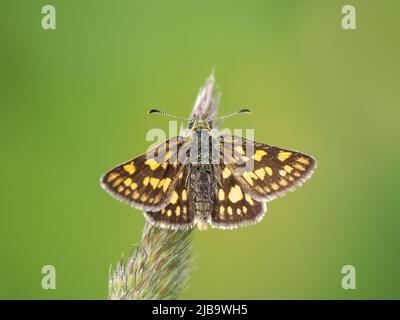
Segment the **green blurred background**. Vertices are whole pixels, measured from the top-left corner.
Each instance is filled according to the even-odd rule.
[[[0,298],[47,299],[106,299],[109,267],[140,238],[144,220],[141,212],[113,199],[99,187],[99,177],[108,169],[145,151],[151,143],[144,140],[150,128],[168,128],[168,120],[145,114],[153,106],[180,115],[189,115],[199,88],[214,67],[222,94],[220,113],[228,113],[243,107],[253,108],[253,115],[226,120],[224,126],[231,128],[255,128],[256,140],[309,153],[317,158],[319,165],[312,179],[302,188],[269,204],[269,211],[262,223],[235,231],[195,231],[194,242],[197,264],[184,299],[373,298],[400,298],[400,262],[399,131],[400,1],[350,1],[357,9],[357,30],[343,30],[341,26],[341,8],[350,2],[313,0],[295,1],[186,1],[88,1],[17,1],[1,1],[0,20],[1,187],[0,254]],[[46,4],[55,5],[57,12],[57,30],[45,31],[41,28],[41,7]],[[41,267],[47,264],[55,265],[57,273],[57,290],[41,289]],[[341,267],[348,264],[355,265],[357,272],[357,290],[341,289]]]

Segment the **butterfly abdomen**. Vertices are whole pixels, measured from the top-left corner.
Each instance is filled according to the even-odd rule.
[[[194,213],[195,221],[198,225],[206,225],[209,220],[211,215],[215,192],[215,180],[212,165],[208,164],[195,164],[190,166],[190,171],[188,184],[189,194],[189,204],[190,210]]]

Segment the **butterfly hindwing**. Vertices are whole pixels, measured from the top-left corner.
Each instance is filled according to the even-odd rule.
[[[218,186],[216,192],[212,215],[211,216],[211,223],[213,227],[231,229],[250,224],[254,224],[262,219],[266,211],[266,207],[265,203],[255,200],[246,189],[242,186],[228,167],[223,164],[219,164],[220,171],[218,174]]]
[[[180,175],[182,175],[183,166],[178,160],[178,152],[183,143],[181,139],[174,138],[167,141],[149,152],[130,161],[124,163],[107,172],[101,179],[102,186],[114,196],[122,201],[128,202],[139,209],[150,210],[156,210],[166,205],[170,198]]]
[[[316,164],[314,158],[308,155],[291,150],[276,147],[248,140],[235,136],[224,136],[221,149],[223,151],[221,156],[230,159],[224,155],[230,152],[231,156],[230,161],[228,161],[227,166],[232,172],[240,184],[245,189],[256,199],[260,201],[269,201],[301,185],[304,181],[310,177]]]

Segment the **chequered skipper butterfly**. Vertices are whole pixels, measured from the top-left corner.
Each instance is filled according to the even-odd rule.
[[[126,162],[106,173],[101,179],[102,186],[114,196],[143,211],[148,221],[161,227],[173,229],[188,229],[196,226],[200,229],[204,229],[209,225],[216,228],[229,229],[256,223],[262,219],[266,211],[266,203],[302,184],[310,177],[316,165],[315,159],[311,156],[294,151],[252,141],[238,136],[221,134],[216,130],[217,122],[216,113],[219,97],[216,93],[213,74],[200,92],[189,120],[189,134],[173,138],[160,145],[153,150],[132,160]],[[152,111],[165,114],[156,110]]]

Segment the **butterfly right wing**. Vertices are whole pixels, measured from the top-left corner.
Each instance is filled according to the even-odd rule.
[[[308,155],[291,150],[283,149],[233,136],[228,135],[220,137],[220,173],[216,175],[218,179],[218,188],[212,215],[212,225],[221,228],[234,228],[260,221],[266,213],[266,202],[271,200],[302,184],[306,179],[310,177],[316,164],[315,159]]]
[[[116,167],[105,174],[101,179],[101,184],[104,189],[119,200],[130,203],[134,207],[144,210],[157,210],[166,206],[170,200],[172,193],[179,178],[183,171],[184,165],[178,161],[178,154],[180,149],[184,144],[184,140],[181,136],[169,140],[147,153]]]
[[[311,176],[316,165],[316,161],[312,156],[292,150],[276,147],[235,136],[222,136],[221,155],[222,160],[234,175],[237,180],[251,195],[255,199],[261,201],[270,201],[302,185]]]

